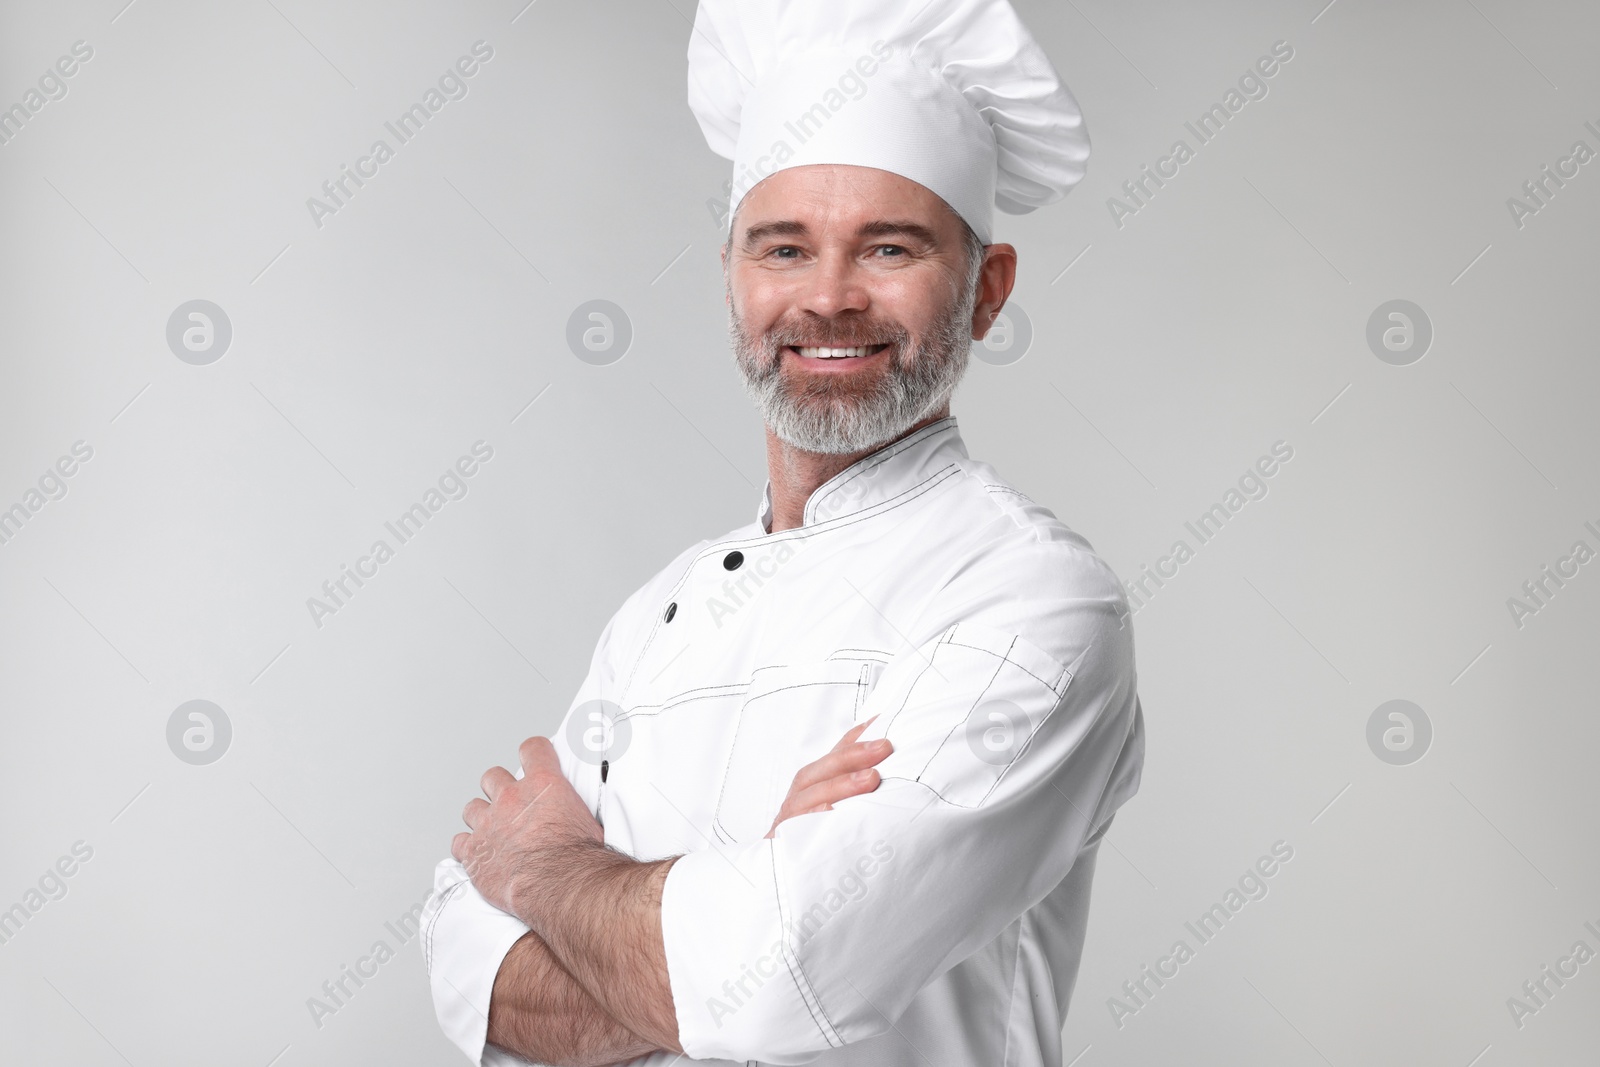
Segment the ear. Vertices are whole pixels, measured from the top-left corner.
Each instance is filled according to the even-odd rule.
[[[1010,244],[998,243],[985,246],[984,258],[980,271],[977,297],[974,304],[971,334],[972,340],[982,340],[999,314],[1014,286],[1017,263],[1017,252]]]

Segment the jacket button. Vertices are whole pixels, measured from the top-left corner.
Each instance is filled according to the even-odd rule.
[[[669,624],[673,619],[677,610],[677,606],[676,602],[671,602],[667,607],[664,614],[664,621]]]
[[[729,571],[735,570],[741,566],[744,560],[742,552],[736,550],[727,554],[724,559],[723,564],[724,568]]]

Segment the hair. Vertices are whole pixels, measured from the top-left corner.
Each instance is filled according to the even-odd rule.
[[[985,256],[986,246],[965,219],[961,218],[963,232],[967,271],[964,294],[975,294]]]

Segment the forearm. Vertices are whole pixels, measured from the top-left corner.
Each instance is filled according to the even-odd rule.
[[[647,1054],[657,1049],[615,1021],[559,963],[541,938],[531,930],[515,943],[503,961],[495,979],[488,1020],[488,1042],[525,1059],[558,1067],[593,1067],[621,1063]]]
[[[669,870],[677,857],[644,864],[600,844],[582,843],[563,849],[560,861],[547,866],[545,877],[537,878],[518,916],[543,939],[555,959],[612,1019],[656,1048],[681,1053],[662,936],[660,916],[662,890]]]

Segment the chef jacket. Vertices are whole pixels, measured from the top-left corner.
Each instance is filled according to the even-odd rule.
[[[1116,809],[1138,789],[1144,746],[1131,625],[1122,585],[1085,539],[965,451],[954,417],[945,417],[867,456],[825,482],[806,501],[802,527],[770,534],[770,482],[755,522],[689,548],[625,601],[601,634],[589,671],[553,741],[563,771],[603,826],[606,843],[642,861],[680,855],[664,883],[660,922],[684,1058],[728,1063],[1020,1067],[1061,1064],[1061,1031],[1081,956],[1095,855]],[[484,1043],[491,990],[503,956],[528,927],[479,896],[458,861],[442,861],[424,917],[424,949],[437,1016],[448,1038],[482,1065],[524,1062]],[[765,838],[796,772],[869,717],[862,741],[886,736],[893,744],[875,791],[787,821]],[[677,1057],[659,1052],[638,1062],[665,1067]]]

